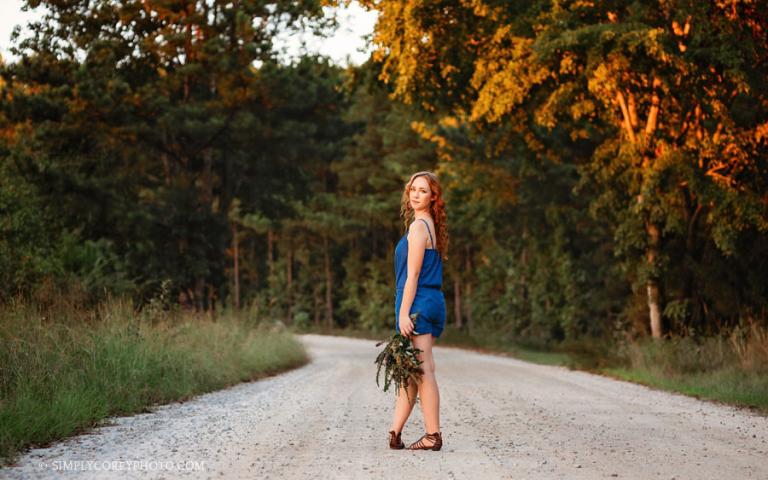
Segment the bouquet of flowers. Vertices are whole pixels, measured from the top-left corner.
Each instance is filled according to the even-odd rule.
[[[379,378],[383,366],[384,369],[384,392],[388,390],[389,386],[393,381],[398,391],[402,387],[407,388],[410,381],[420,382],[424,371],[419,365],[422,363],[417,356],[422,350],[415,348],[409,338],[399,333],[395,333],[387,339],[376,344],[377,347],[386,343],[385,347],[378,355],[374,363],[378,365],[376,376],[376,382],[379,387]],[[415,321],[419,313],[414,313],[409,316]]]

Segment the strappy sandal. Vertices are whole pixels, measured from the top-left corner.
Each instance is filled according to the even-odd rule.
[[[426,433],[418,440],[407,447],[408,450],[428,450],[439,451],[442,446],[442,441],[441,432],[437,432],[433,433]],[[422,441],[427,438],[434,443],[431,445],[427,445]]]
[[[401,439],[401,432],[396,432],[393,430],[389,432],[390,437],[389,442],[389,447],[392,449],[401,449],[405,448],[405,446]]]

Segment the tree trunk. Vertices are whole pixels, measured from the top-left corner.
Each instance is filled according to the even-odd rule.
[[[195,304],[195,308],[196,312],[200,312],[204,310],[205,294],[205,281],[202,276],[198,276],[195,281],[194,294]]]
[[[268,275],[271,277],[274,273],[274,265],[273,261],[274,257],[274,234],[272,229],[269,229],[267,233],[267,253]]]
[[[259,281],[259,275],[257,245],[257,240],[252,238],[249,242],[250,246],[250,262],[246,261],[245,265],[253,265],[251,269],[246,268],[246,272],[250,272],[249,278],[251,285],[255,286],[256,289],[260,288]]]
[[[292,279],[293,259],[294,253],[292,244],[289,243],[287,250],[286,293],[287,312],[286,319],[288,325],[291,325],[293,322],[292,311]]]
[[[654,78],[653,83],[653,92],[651,100],[651,105],[647,119],[645,132],[646,134],[645,149],[646,149],[643,160],[643,170],[649,170],[651,162],[650,153],[652,143],[651,140],[657,126],[660,101],[657,89],[661,86],[661,82],[658,78]],[[651,332],[654,339],[662,338],[661,309],[659,290],[659,279],[653,274],[647,283],[648,302]],[[647,261],[650,267],[654,270],[653,264],[658,260],[660,236],[659,227],[646,218],[646,230],[648,237],[648,249],[646,255]]]
[[[233,302],[235,309],[240,309],[240,291],[239,258],[239,244],[237,223],[232,222],[232,238],[233,252],[234,260],[233,258],[234,294]]]
[[[197,310],[197,305],[195,297],[194,290],[192,287],[188,286],[189,287],[186,287],[187,296],[189,303],[189,307],[195,310]]]
[[[455,325],[457,329],[461,329],[463,324],[462,320],[461,297],[461,281],[458,272],[454,281],[454,305]]]
[[[266,283],[269,294],[268,303],[270,312],[274,303],[273,293],[274,291],[272,283],[274,278],[274,231],[270,228],[267,233],[267,258],[268,274]]]
[[[465,264],[465,273],[467,277],[464,299],[466,323],[467,331],[471,333],[472,325],[472,310],[471,306],[472,296],[472,285],[471,281],[472,275],[472,259],[469,244],[466,247]]]
[[[653,276],[646,282],[647,291],[651,333],[653,338],[658,339],[662,337],[661,311],[658,280]],[[650,222],[646,222],[646,229],[649,240],[649,245],[647,251],[647,263],[651,269],[657,258],[658,253],[659,235],[658,227]]]
[[[642,169],[644,174],[651,166],[652,139],[657,127],[660,104],[659,89],[661,85],[661,81],[658,77],[654,77],[652,85],[653,91],[651,99],[651,106],[646,120],[644,141],[642,147]],[[646,283],[650,326],[653,338],[657,339],[662,337],[661,311],[662,309],[659,291],[659,278],[653,273]],[[623,119],[622,125],[627,134],[629,139],[632,144],[638,145],[637,137],[635,133],[635,127],[638,123],[634,95],[630,93],[630,104],[626,102],[623,92],[619,90],[616,96],[616,100],[621,110]],[[660,234],[658,225],[652,224],[648,213],[644,213],[648,245],[646,252],[646,263],[654,270],[653,264],[658,260]],[[638,204],[642,204],[644,200],[640,193],[637,197]]]
[[[695,288],[695,276],[692,268],[688,268],[688,273],[690,281],[688,298],[690,307],[690,322],[698,328],[707,324],[704,314],[706,310],[703,306],[699,288]],[[692,220],[692,229],[690,230],[688,246],[691,258],[694,264],[700,264],[702,255],[701,249],[697,248],[696,239],[696,221]],[[699,205],[696,211],[697,217],[703,209],[703,205]]]
[[[313,322],[315,327],[319,327],[321,322],[322,299],[321,292],[321,286],[319,283],[315,283],[313,290],[314,306],[313,311],[314,315]]]
[[[162,163],[163,165],[164,183],[166,186],[171,184],[171,176],[172,176],[170,163],[168,157],[168,155],[164,150],[161,154]],[[163,147],[165,147],[168,145],[167,136],[167,132],[163,131],[162,137]]]
[[[522,233],[523,243],[523,248],[520,254],[520,258],[519,262],[521,267],[520,270],[521,274],[520,275],[519,284],[521,288],[521,296],[523,305],[527,304],[528,297],[527,284],[528,247],[528,241],[529,233],[527,223],[525,220]]]
[[[332,293],[332,276],[330,260],[329,244],[328,235],[324,233],[323,237],[324,259],[326,286],[326,293],[325,297],[326,305],[326,326],[330,329],[333,325],[333,316]]]
[[[207,295],[206,306],[208,315],[210,320],[215,321],[216,319],[216,299],[217,301],[216,289],[213,284],[207,282]]]
[[[472,333],[473,326],[472,313],[471,302],[471,298],[472,284],[468,282],[466,286],[465,305],[466,315],[466,320],[465,322],[467,333]]]

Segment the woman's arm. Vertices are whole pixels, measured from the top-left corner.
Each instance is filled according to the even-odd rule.
[[[410,227],[408,237],[407,275],[399,312],[399,324],[401,333],[409,337],[412,332],[414,327],[413,322],[409,316],[410,309],[413,303],[417,289],[418,279],[422,265],[427,241],[427,228],[423,221],[414,221]]]

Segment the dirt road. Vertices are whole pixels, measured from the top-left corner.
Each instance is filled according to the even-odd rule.
[[[435,348],[436,374],[441,391],[441,428],[445,445],[441,451],[389,451],[386,440],[395,398],[376,387],[374,359],[378,349],[373,341],[311,335],[301,336],[314,360],[309,365],[282,375],[200,396],[188,402],[159,407],[152,413],[114,419],[114,424],[44,449],[35,449],[23,457],[18,466],[0,470],[2,478],[114,478],[118,476],[131,478],[356,479],[360,478],[555,479],[768,479],[768,419],[749,412],[560,367],[540,366],[508,358],[440,347]],[[418,404],[402,434],[406,445],[423,434],[423,417]]]

